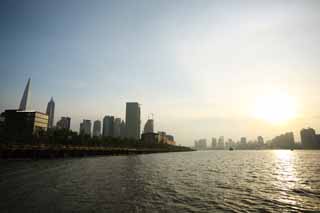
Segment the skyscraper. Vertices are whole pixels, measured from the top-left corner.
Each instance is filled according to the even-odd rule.
[[[70,117],[61,117],[61,119],[57,122],[56,127],[59,129],[65,129],[69,130],[70,129],[71,119]]]
[[[49,119],[48,122],[48,128],[53,128],[54,124],[54,118],[55,102],[53,101],[53,97],[51,97],[51,98],[47,105],[46,114],[47,114]]]
[[[114,127],[114,117],[112,116],[105,116],[103,120],[103,136],[106,137],[113,137]]]
[[[148,119],[144,127],[144,132],[142,133],[153,133],[154,131],[154,120],[152,119]]]
[[[91,136],[91,121],[89,120],[83,120],[83,121],[80,125],[80,135],[86,135]]]
[[[125,138],[126,136],[126,125],[124,121],[122,119],[120,127],[120,136],[121,138]]]
[[[30,109],[30,98],[31,94],[30,89],[31,79],[29,78],[23,94],[21,101],[20,100],[19,110],[23,111],[24,110]]]
[[[98,137],[101,136],[101,122],[100,120],[96,120],[95,122],[94,120],[93,129],[93,135],[94,137]]]
[[[211,143],[211,147],[212,149],[216,149],[217,147],[217,139],[213,137]]]
[[[308,129],[303,129],[300,131],[301,141],[302,144],[304,148],[312,148],[316,147],[317,143],[317,139],[315,130],[311,128],[306,128]]]
[[[130,138],[138,140],[140,139],[140,122],[141,124],[140,117],[140,108],[139,103],[135,102],[129,102],[127,103],[126,104],[126,135],[129,139]]]
[[[114,119],[113,132],[113,137],[117,138],[121,136],[121,118],[116,118]]]
[[[264,144],[264,140],[262,136],[258,136],[257,139],[257,141],[259,145],[263,145]]]

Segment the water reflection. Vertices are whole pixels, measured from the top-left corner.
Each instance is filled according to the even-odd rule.
[[[297,173],[295,165],[296,161],[296,156],[295,152],[288,150],[274,150],[273,153],[275,160],[274,162],[273,173],[275,181],[274,183],[275,187],[279,189],[277,194],[276,195],[278,201],[289,204],[293,205],[297,205],[298,200],[294,197],[290,195],[292,191],[297,185],[299,181],[299,178],[297,177]]]

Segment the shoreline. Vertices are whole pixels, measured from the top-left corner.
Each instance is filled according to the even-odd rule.
[[[46,145],[43,144],[39,145],[9,145],[0,147],[0,159],[45,159],[68,158],[84,157],[97,156],[108,156],[131,155],[159,153],[182,152],[197,151],[190,148],[184,147],[175,146],[164,148],[149,148],[139,147],[135,148],[127,147],[100,147],[92,146],[94,147],[86,146],[66,146],[62,145],[60,146]]]

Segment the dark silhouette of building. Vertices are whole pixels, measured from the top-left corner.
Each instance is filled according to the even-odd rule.
[[[287,132],[289,133],[286,133],[276,137],[272,140],[272,144],[273,148],[287,149],[291,149],[294,148],[295,144],[294,138],[294,134],[291,132]]]
[[[71,118],[69,117],[61,117],[61,119],[57,122],[56,127],[58,129],[63,129],[70,130],[71,120]]]
[[[114,130],[114,116],[105,116],[103,120],[103,136],[106,137],[113,137],[114,135],[113,136]]]
[[[5,120],[4,129],[5,129],[5,133],[11,136],[22,136],[20,137],[35,135],[42,132],[47,131],[48,125],[48,116],[47,114],[35,111],[30,111],[10,110],[6,110],[4,113]]]
[[[126,136],[126,125],[124,121],[122,119],[120,127],[120,136],[121,138],[125,138]]]
[[[312,149],[312,148],[316,148],[320,147],[320,145],[319,136],[317,135],[316,134],[315,130],[311,128],[306,128],[308,129],[303,129],[300,131],[301,141],[303,148]]]
[[[83,120],[82,124],[81,122],[80,125],[80,135],[92,136],[91,135],[91,120]]]
[[[140,126],[141,122],[140,117],[140,107],[139,103],[135,102],[129,102],[127,103],[126,104],[126,137],[138,140],[140,139]]]
[[[96,120],[95,122],[94,120],[93,127],[93,136],[96,137],[100,137],[101,135],[101,122],[100,120]]]
[[[159,143],[159,135],[157,133],[151,132],[146,132],[148,133],[143,133],[141,136],[141,138],[142,142],[147,143],[151,143],[156,144],[154,143]]]
[[[115,118],[113,124],[113,137],[118,138],[121,136],[121,118]]]

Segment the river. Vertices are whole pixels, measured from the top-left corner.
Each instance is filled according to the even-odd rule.
[[[78,158],[43,160],[0,160],[0,212],[164,212],[259,212],[308,211],[320,211],[320,151],[284,150],[266,150],[264,151],[205,151],[174,153]]]

